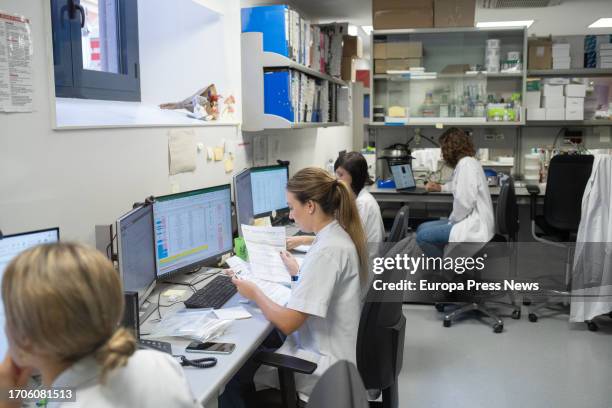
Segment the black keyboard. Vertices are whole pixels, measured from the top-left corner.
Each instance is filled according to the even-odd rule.
[[[212,308],[217,309],[222,307],[237,291],[236,286],[231,282],[231,278],[228,276],[222,275],[216,277],[203,288],[199,290],[184,302],[186,308]]]
[[[140,349],[152,349],[170,354],[172,354],[171,344],[167,342],[161,341],[152,340],[144,339],[138,339],[138,345]]]

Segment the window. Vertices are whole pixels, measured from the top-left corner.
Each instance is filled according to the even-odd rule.
[[[137,0],[51,0],[51,8],[53,39],[53,49],[56,97],[129,101],[140,101]]]

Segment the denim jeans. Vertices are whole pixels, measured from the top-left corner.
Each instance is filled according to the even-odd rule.
[[[447,219],[442,219],[440,220],[430,221],[422,224],[417,228],[416,235],[416,239],[418,244],[425,254],[430,257],[442,257],[445,245],[449,243],[449,238],[452,226]]]

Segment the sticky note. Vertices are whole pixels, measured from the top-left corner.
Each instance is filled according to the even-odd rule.
[[[230,173],[233,171],[234,167],[233,161],[233,157],[230,155],[226,160],[225,158],[224,165],[225,171],[226,173]]]
[[[213,160],[214,156],[213,148],[211,147],[207,147],[207,160]]]
[[[263,217],[255,219],[254,220],[253,225],[256,226],[271,226],[271,221],[270,217],[266,216],[268,217]]]
[[[441,123],[436,123],[435,128],[438,129],[443,129],[443,124]]]
[[[183,295],[185,291],[186,290],[180,289],[168,289],[162,293],[162,296],[167,297],[179,297]]]
[[[224,147],[215,147],[214,150],[214,159],[215,161],[219,161],[223,160],[224,153],[223,148]]]

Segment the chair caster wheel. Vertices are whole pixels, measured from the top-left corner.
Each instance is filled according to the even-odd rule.
[[[445,319],[443,322],[443,326],[448,328],[449,327],[451,326],[451,320],[449,320]]]
[[[524,306],[528,306],[531,305],[531,300],[527,299],[524,299],[522,303]]]
[[[445,305],[442,303],[437,303],[436,302],[435,307],[438,312],[444,312],[445,308]]]
[[[529,321],[532,322],[537,322],[538,318],[538,316],[536,314],[532,313],[531,312],[528,316]]]
[[[495,333],[502,333],[504,328],[503,324],[495,324],[493,327],[494,334]]]
[[[513,310],[511,318],[517,320],[521,318],[521,311],[519,310]]]
[[[598,330],[598,327],[596,323],[592,321],[586,321],[588,330],[594,332]]]

